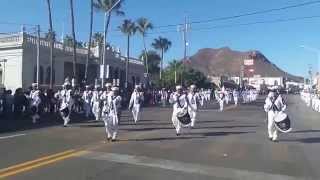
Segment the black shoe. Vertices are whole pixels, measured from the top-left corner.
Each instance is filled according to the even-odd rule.
[[[271,140],[275,143],[278,143],[280,141],[276,140]]]
[[[112,139],[111,142],[116,142],[116,139]]]
[[[176,133],[176,136],[180,136],[180,133]]]
[[[110,136],[109,138],[108,136],[107,141],[110,142],[111,140]]]
[[[272,141],[272,138],[269,137],[268,139],[271,141]]]

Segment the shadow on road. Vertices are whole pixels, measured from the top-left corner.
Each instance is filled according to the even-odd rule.
[[[296,131],[292,131],[291,133],[315,133],[320,132],[320,130],[300,130]]]
[[[210,126],[196,127],[193,129],[220,129],[231,128],[229,129],[238,128],[245,128],[256,127],[260,127],[256,125],[236,125],[234,126]]]
[[[233,131],[235,132],[229,131],[224,131],[226,132],[222,131],[224,132],[192,132],[188,134],[193,135],[200,135],[205,137],[216,136],[222,136],[235,135],[244,134],[253,133],[257,133],[254,131]]]
[[[287,140],[289,139],[285,140],[281,140],[281,141],[286,142],[298,142],[308,144],[315,144],[320,143],[320,137],[314,137],[310,138],[305,138],[293,139]]]

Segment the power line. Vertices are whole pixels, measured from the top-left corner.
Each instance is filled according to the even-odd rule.
[[[227,20],[234,19],[242,17],[256,15],[260,14],[264,14],[272,12],[285,10],[295,8],[307,6],[320,3],[320,0],[315,0],[317,1],[311,1],[303,3],[296,4],[288,6],[281,7],[279,8],[275,8],[263,10],[251,12],[240,14],[239,15],[227,16],[218,18],[214,18],[205,20],[196,21],[192,21],[188,24],[194,24],[207,23],[217,21]],[[180,25],[184,25],[180,23],[181,24],[173,24],[160,26],[156,26],[153,28],[158,28],[175,27]]]
[[[318,16],[312,16],[298,17],[294,18],[280,19],[271,20],[261,21],[251,22],[247,23],[233,24],[220,25],[209,27],[202,28],[192,29],[192,31],[196,31],[207,30],[216,29],[227,28],[241,26],[245,26],[261,24],[268,24],[275,23],[286,22],[302,20],[307,19],[311,19],[320,18],[320,15],[316,15]],[[160,34],[171,33],[175,33],[178,31],[169,30],[167,31],[162,31],[154,33],[146,33],[149,34]]]

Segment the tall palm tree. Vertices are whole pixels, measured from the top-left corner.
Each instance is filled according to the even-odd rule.
[[[73,40],[73,77],[76,78],[77,78],[76,69],[76,64],[77,60],[76,53],[76,44],[77,40],[76,42],[75,29],[74,14],[73,4],[73,0],[68,1],[70,2],[70,6],[71,18],[72,36]]]
[[[104,67],[105,65],[106,53],[105,49],[107,44],[107,34],[109,27],[111,19],[112,13],[114,13],[117,15],[124,15],[124,13],[121,9],[123,1],[124,0],[95,0],[93,4],[93,5],[96,10],[104,12],[104,34],[103,53],[102,57],[103,65]],[[103,77],[102,80],[102,84],[104,84],[104,79]],[[104,75],[102,76],[104,77]]]
[[[128,86],[128,75],[129,67],[130,49],[130,37],[134,35],[137,29],[135,23],[133,21],[126,19],[125,19],[122,24],[118,27],[121,32],[125,35],[127,36],[127,52],[126,69],[125,86],[126,89]]]
[[[53,45],[54,47],[53,32],[52,17],[51,8],[51,4],[50,0],[47,0],[48,13],[49,21],[49,33],[50,49],[50,57],[49,55],[50,61],[50,83],[49,87],[52,88],[53,84]]]
[[[171,41],[167,40],[169,39],[163,38],[161,36],[157,39],[154,39],[154,43],[153,41],[152,46],[155,48],[153,49],[160,50],[161,52],[161,56],[160,71],[159,76],[161,81],[162,77],[163,63],[164,56],[164,53],[168,51],[168,50],[171,46],[172,45]]]
[[[142,17],[140,18],[136,21],[137,27],[137,29],[142,36],[144,48],[144,58],[146,70],[147,75],[149,73],[148,64],[148,57],[147,52],[146,43],[145,39],[147,31],[153,29],[153,25],[152,24],[148,19]]]
[[[88,47],[87,57],[86,61],[85,72],[85,79],[87,82],[88,66],[90,57],[92,40],[92,36],[93,22],[93,0],[90,0],[90,30],[89,34]]]

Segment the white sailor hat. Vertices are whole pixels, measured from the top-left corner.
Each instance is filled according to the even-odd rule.
[[[182,88],[182,86],[178,85],[176,86],[176,90],[181,90]]]
[[[85,88],[90,88],[90,85],[86,85]]]
[[[98,84],[97,84],[93,87],[98,88],[101,86]]]
[[[107,83],[106,82],[105,87],[112,87],[112,84],[111,83]]]
[[[114,91],[119,91],[119,88],[117,87],[112,87],[111,90]]]
[[[190,89],[195,89],[196,88],[196,84],[195,86],[194,84],[190,86]]]
[[[32,87],[34,87],[38,86],[38,83],[32,83]]]
[[[140,89],[141,87],[141,85],[135,85],[136,90],[137,89]]]

